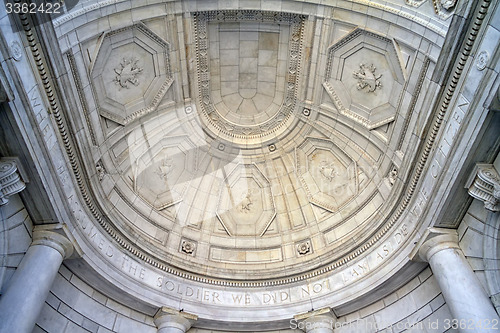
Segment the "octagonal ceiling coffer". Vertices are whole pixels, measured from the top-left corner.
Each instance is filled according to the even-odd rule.
[[[129,27],[112,31],[104,35],[98,49],[97,55],[90,70],[91,79],[96,95],[100,115],[119,124],[124,125],[135,119],[155,110],[170,87],[173,81],[170,69],[169,50],[169,44],[154,33],[143,24],[137,24]]]
[[[309,138],[297,149],[297,167],[298,175],[307,193],[310,202],[318,206],[331,212],[335,212],[357,196],[359,192],[359,175],[362,171],[358,167],[356,163],[340,149],[331,142],[319,139]]]
[[[387,38],[358,28],[328,48],[328,60],[325,78],[323,85],[332,102],[340,113],[360,123],[371,130],[394,121],[399,97],[403,89],[405,81],[405,73],[401,64],[400,56],[392,40]]]
[[[266,231],[276,215],[276,210],[273,198],[270,181],[263,174],[255,164],[238,164],[234,170],[224,179],[225,185],[221,189],[218,202],[216,215],[226,231],[231,236],[262,236]]]
[[[176,136],[174,137],[165,137],[136,160],[133,164],[134,191],[143,199],[157,210],[161,210],[171,206],[182,201],[190,181],[194,178],[196,161],[196,145],[186,136]]]

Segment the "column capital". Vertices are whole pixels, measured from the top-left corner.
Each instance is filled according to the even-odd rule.
[[[300,314],[294,316],[294,319],[298,322],[302,323],[299,327],[307,333],[310,332],[314,332],[317,330],[324,331],[328,330],[331,332],[333,332],[337,318],[331,309],[328,307]]]
[[[485,209],[495,212],[500,211],[500,177],[498,171],[493,164],[487,164],[477,163],[464,187],[468,189],[468,193],[474,198],[484,202]]]
[[[42,245],[50,247],[58,251],[64,259],[68,258],[73,254],[75,247],[74,245],[66,235],[64,231],[64,226],[61,224],[51,224],[47,225],[38,225],[34,227],[33,234],[33,238],[32,245]]]
[[[198,315],[193,314],[167,307],[161,307],[157,312],[154,317],[154,322],[159,331],[165,328],[176,328],[185,332],[191,328],[191,327],[198,318]]]
[[[429,262],[429,259],[435,254],[440,251],[447,249],[460,249],[458,241],[458,232],[454,229],[437,228],[431,227],[433,228],[428,228],[413,249],[409,256],[412,260]]]
[[[21,174],[20,164],[18,159],[14,157],[5,157],[0,159],[0,206],[8,203],[8,197],[20,192],[25,189],[26,185]]]

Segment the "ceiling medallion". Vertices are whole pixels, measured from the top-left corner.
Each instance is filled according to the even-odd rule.
[[[139,83],[138,75],[143,71],[143,68],[140,68],[137,63],[140,60],[134,57],[127,58],[123,58],[118,67],[114,68],[114,72],[116,73],[115,79],[115,83],[119,85],[121,88],[125,88],[129,89],[130,88],[129,84],[131,84],[138,87]]]
[[[360,64],[360,69],[353,72],[353,76],[358,80],[357,87],[358,90],[363,90],[366,92],[375,92],[377,88],[381,88],[382,86],[380,79],[382,76],[382,74],[377,75],[375,72],[377,68],[372,64],[368,66],[364,64]]]

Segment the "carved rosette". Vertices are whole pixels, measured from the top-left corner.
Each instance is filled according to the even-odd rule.
[[[7,159],[0,159],[0,205],[4,205],[8,203],[8,197],[13,195],[22,191],[26,186],[24,182],[21,178],[18,172],[17,166],[15,161]]]
[[[397,179],[398,173],[398,169],[394,164],[390,171],[387,177],[388,180],[392,187],[394,185]]]
[[[181,252],[191,255],[194,255],[196,248],[196,243],[193,241],[185,239],[182,239],[180,249]]]
[[[310,240],[306,240],[296,244],[297,255],[302,256],[311,253],[312,253],[312,249]]]
[[[491,164],[476,164],[476,165],[466,185],[469,194],[474,198],[483,201],[486,209],[495,212],[500,211],[500,177],[495,167]]]

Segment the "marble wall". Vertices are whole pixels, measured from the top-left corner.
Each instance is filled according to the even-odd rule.
[[[152,317],[136,311],[122,305],[107,297],[81,280],[63,265],[61,268],[33,332],[47,332],[52,333],[73,332],[92,332],[96,333],[113,332],[156,332]],[[431,270],[427,268],[407,284],[380,300],[368,306],[347,315],[340,317],[336,325],[336,332],[346,333],[351,332],[399,332],[406,329],[412,329],[416,332],[445,332],[445,320],[451,317],[450,313]],[[292,320],[290,324],[290,328],[277,331],[268,331],[269,333],[288,332],[300,332],[297,323]],[[213,333],[224,332],[224,327],[220,327],[220,331],[192,328],[188,333]]]

